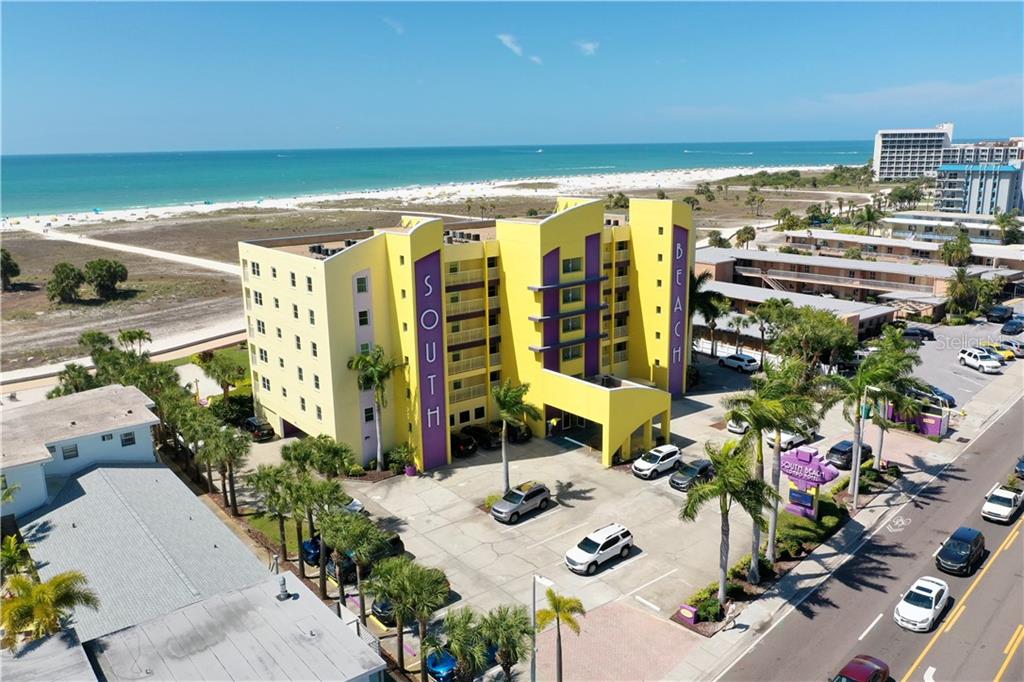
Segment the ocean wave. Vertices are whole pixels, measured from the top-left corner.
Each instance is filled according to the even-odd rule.
[[[617,167],[614,165],[600,165],[598,166],[591,166],[569,167],[562,167],[551,169],[560,171],[569,170],[597,170],[614,169]]]
[[[692,150],[684,149],[682,153],[692,153],[716,155],[743,155],[747,156],[754,155],[754,151],[740,152],[712,151],[698,150]]]

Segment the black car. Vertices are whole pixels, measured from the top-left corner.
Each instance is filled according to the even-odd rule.
[[[1015,475],[1020,478],[1024,479],[1024,456],[1021,456],[1017,461],[1014,471]]]
[[[269,422],[259,417],[253,416],[246,419],[242,424],[242,428],[250,434],[253,441],[260,442],[264,442],[274,438],[274,432]]]
[[[518,425],[508,424],[507,431],[507,438],[509,442],[517,444],[527,442],[532,438],[533,434],[530,428],[524,424]],[[501,421],[496,421],[491,423],[501,429]]]
[[[911,388],[908,393],[914,398],[926,404],[949,408],[955,407],[956,402],[954,397],[937,387],[932,385],[926,385],[923,391]]]
[[[379,622],[387,627],[394,627],[397,623],[395,618],[394,609],[390,601],[383,599],[375,599],[371,608],[371,613]]]
[[[691,486],[696,484],[710,481],[714,474],[714,469],[710,460],[697,460],[692,462],[683,464],[680,469],[673,473],[669,480],[669,485],[674,489],[685,492],[689,490]]]
[[[921,342],[926,340],[931,341],[935,339],[934,333],[928,329],[920,327],[906,327],[903,332],[903,337],[909,340],[915,340]]]
[[[985,314],[986,320],[990,322],[1007,322],[1013,318],[1013,309],[1007,306],[999,305],[994,305],[987,310]]]
[[[830,448],[826,456],[827,461],[837,468],[842,469],[851,469],[854,446],[853,440],[844,440],[837,443]],[[863,462],[872,456],[872,449],[870,445],[862,442],[861,451],[861,461]]]
[[[477,442],[471,437],[463,433],[457,433],[453,431],[450,437],[451,451],[452,457],[467,457],[476,453],[478,448]]]
[[[1017,335],[1024,332],[1024,321],[1016,319],[1012,319],[1005,322],[1002,326],[1000,332],[1005,335]]]
[[[302,559],[308,566],[315,567],[319,565],[320,555],[320,537],[317,535],[302,542]],[[377,559],[401,555],[405,553],[404,543],[397,533],[389,534],[388,544],[384,551]],[[355,565],[351,557],[347,553],[341,555],[341,565],[344,580],[355,576]],[[328,544],[326,548],[328,557],[326,564],[328,575],[335,576],[335,567],[332,555],[335,551]],[[365,571],[368,576],[370,571],[368,566]]]
[[[983,534],[978,530],[967,527],[961,527],[956,530],[943,544],[935,559],[936,566],[939,570],[949,573],[967,576],[982,562],[985,552],[985,543]]]
[[[489,450],[495,449],[501,447],[501,428],[495,429],[491,426],[471,425],[463,428],[461,433],[470,437],[477,443],[478,447]]]

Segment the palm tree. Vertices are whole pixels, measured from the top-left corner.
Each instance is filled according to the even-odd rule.
[[[335,478],[342,475],[348,474],[356,462],[356,454],[348,444],[338,441],[326,434],[321,434],[312,439],[308,438],[303,442],[308,442],[311,452],[311,460],[314,467],[319,473],[330,478]]]
[[[689,322],[691,326],[694,315],[699,312],[706,321],[717,319],[719,315],[716,303],[724,298],[720,293],[706,289],[707,284],[713,280],[712,273],[705,271],[698,276],[691,270],[689,277],[689,291],[688,310]]]
[[[381,430],[381,413],[383,408],[387,406],[386,391],[387,383],[393,373],[402,364],[391,358],[386,356],[384,349],[377,344],[369,351],[350,358],[347,364],[348,368],[358,372],[357,384],[361,391],[373,390],[374,394],[374,421],[376,433],[377,459],[378,470],[383,470],[384,466],[383,457],[383,448]]]
[[[727,324],[733,329],[735,337],[735,347],[736,353],[742,353],[742,329],[748,322],[747,316],[741,313],[734,313],[728,317]]]
[[[528,611],[524,605],[499,605],[485,615],[480,624],[486,643],[496,648],[496,660],[504,673],[506,682],[512,682],[512,668],[521,660],[530,654],[531,636],[533,632]]]
[[[853,222],[854,226],[865,228],[869,236],[874,228],[876,230],[880,223],[882,216],[881,212],[873,206],[869,204],[863,207],[854,217]]]
[[[51,635],[61,630],[65,622],[75,608],[84,607],[96,610],[100,604],[99,598],[93,590],[89,588],[87,578],[81,572],[69,571],[57,574],[45,582],[37,582],[25,575],[14,575],[9,577],[4,587],[4,595],[0,609],[0,621],[3,631],[0,647],[12,650],[17,646],[19,638],[24,637],[31,641]]]
[[[31,547],[28,543],[20,542],[16,535],[9,535],[4,537],[0,547],[0,584],[4,581],[8,575],[23,572],[34,564],[28,553]]]
[[[960,229],[953,238],[943,243],[940,249],[940,256],[945,265],[957,267],[965,266],[969,264],[973,255],[971,242],[965,230]]]
[[[1008,212],[998,211],[995,215],[994,225],[1000,230],[1001,239],[1000,240],[1002,244],[1013,244],[1020,243],[1021,229],[1020,223],[1017,219],[1019,212],[1016,208]]]
[[[760,334],[761,346],[760,364],[763,368],[765,363],[766,347],[766,332],[771,331],[773,339],[779,329],[795,317],[795,308],[789,299],[770,298],[755,307],[748,315],[750,323],[757,325]]]
[[[952,313],[973,311],[976,300],[974,281],[970,278],[965,267],[958,267],[954,272],[954,277],[947,281],[946,293],[947,299],[947,306]]]
[[[562,648],[561,627],[563,623],[578,636],[581,628],[575,616],[585,616],[586,612],[580,599],[559,594],[549,587],[546,591],[547,608],[538,610],[536,614],[536,621],[538,632],[554,622],[556,626],[556,681],[561,682],[563,676],[562,669]]]
[[[289,476],[285,487],[289,502],[295,527],[296,546],[301,549],[304,538],[303,532],[304,518],[312,513],[312,479],[307,472],[299,470],[294,466],[290,466]],[[297,563],[299,570],[300,577],[305,580],[305,563],[301,558]],[[309,525],[312,533],[312,524]]]
[[[230,504],[228,492],[226,463],[222,459],[221,435],[219,430],[214,430],[206,435],[203,440],[203,445],[196,454],[196,460],[206,466],[210,480],[210,491],[212,495],[214,489],[212,483],[212,471],[215,466],[220,474],[220,490],[224,507],[228,508]]]
[[[389,536],[365,515],[345,512],[331,514],[321,520],[321,537],[338,552],[345,552],[352,560],[355,566],[356,584],[359,597],[359,615],[361,623],[366,626],[365,594],[362,576],[366,568],[386,550]],[[336,561],[336,566],[340,566],[340,562]]]
[[[227,402],[230,390],[237,382],[243,379],[246,373],[245,369],[225,354],[221,353],[214,355],[212,359],[203,365],[202,369],[205,375],[219,384],[222,390],[222,399]]]
[[[86,350],[95,363],[97,356],[105,352],[113,349],[113,341],[108,334],[95,330],[88,330],[79,335],[78,342],[79,346]]]
[[[143,354],[143,343],[151,342],[152,338],[149,332],[143,329],[127,329],[125,330],[119,330],[117,337],[118,343],[124,351],[133,353],[140,356]]]
[[[191,458],[206,465],[207,486],[210,493],[215,491],[212,474],[212,467],[215,461],[202,454],[202,446],[220,427],[218,420],[210,413],[189,401],[178,416],[178,427],[186,443],[186,449],[190,451]]]
[[[351,501],[351,497],[346,494],[340,482],[328,479],[311,479],[306,509],[311,538],[318,534],[318,530],[314,524],[314,516],[318,524],[330,515],[340,510]],[[326,577],[327,547],[323,534],[319,532],[319,591],[321,599],[327,599]]]
[[[268,465],[262,464],[247,476],[247,480],[255,495],[263,511],[273,516],[278,521],[279,543],[279,554],[281,562],[288,560],[285,531],[285,519],[292,511],[287,488],[289,477],[289,473],[283,465]]]
[[[486,661],[486,647],[476,613],[469,607],[451,610],[445,615],[444,626],[446,641],[445,647],[456,660],[454,675],[455,682],[472,682],[478,672],[483,668]]]
[[[724,317],[730,313],[732,309],[731,301],[723,297],[714,300],[712,308],[712,314],[711,318],[705,317],[706,324],[710,332],[711,352],[711,357],[717,357],[717,349],[715,339],[715,331],[718,325],[718,319]]]
[[[72,394],[96,388],[100,385],[96,378],[83,366],[76,363],[67,363],[57,376],[58,385],[46,394],[49,399]]]
[[[679,513],[680,519],[686,522],[694,521],[703,507],[712,500],[718,500],[721,519],[721,531],[719,565],[719,581],[718,602],[724,604],[726,597],[726,585],[728,569],[730,532],[729,513],[734,503],[738,503],[762,531],[768,527],[762,510],[780,495],[765,483],[751,477],[750,464],[749,442],[730,439],[718,448],[709,442],[705,444],[705,454],[712,463],[715,473],[711,481],[697,484],[690,489],[685,503]],[[756,555],[751,555],[752,564],[760,558]]]
[[[541,420],[542,415],[539,409],[534,405],[525,401],[525,396],[529,391],[530,385],[526,383],[514,386],[511,379],[507,379],[504,383],[492,386],[491,392],[497,406],[499,415],[502,421],[502,456],[504,492],[508,492],[510,488],[509,462],[507,452],[507,429],[509,424],[518,427],[523,427],[526,419]]]
[[[20,484],[11,484],[3,486],[0,490],[0,504],[9,504],[13,502],[15,495],[20,488]]]
[[[426,648],[424,641],[427,637],[427,626],[435,611],[447,605],[450,595],[450,587],[444,573],[440,569],[424,567],[413,562],[405,575],[404,585],[407,606],[414,615],[418,623],[420,645],[419,650],[421,682],[427,682],[426,659]]]
[[[251,449],[252,441],[248,435],[235,428],[227,428],[218,432],[215,441],[220,450],[219,461],[226,467],[227,471],[231,513],[234,517],[239,515],[238,506],[236,496],[235,475],[238,470],[244,467]]]
[[[737,231],[734,236],[734,240],[737,246],[749,248],[749,244],[755,240],[757,236],[756,229],[750,225],[746,225]]]
[[[397,644],[397,663],[400,671],[405,671],[404,648],[405,625],[416,617],[407,596],[407,579],[413,563],[407,556],[386,557],[375,565],[372,577],[366,581],[366,589],[378,603],[385,601],[391,605],[396,624]]]

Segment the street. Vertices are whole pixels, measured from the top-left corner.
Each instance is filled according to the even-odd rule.
[[[1019,515],[1005,526],[980,519],[983,497],[995,482],[1005,482],[1024,441],[1024,403],[1019,399],[957,459],[943,469],[823,585],[762,636],[721,678],[727,680],[827,680],[855,655],[868,654],[889,663],[893,680],[929,682],[1024,679],[1024,657],[1019,649],[1024,611],[1024,542],[1019,531],[1023,522]],[[936,576],[949,583],[952,599],[937,627],[930,633],[911,633],[898,627],[891,616],[901,594],[920,576]],[[932,559],[942,541],[959,526],[969,526],[983,531],[988,555],[972,576],[958,577],[939,572]]]

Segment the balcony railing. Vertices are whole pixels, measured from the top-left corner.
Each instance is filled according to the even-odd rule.
[[[489,355],[489,363],[492,368],[496,367],[501,365],[501,353],[494,353]]]
[[[623,362],[628,360],[628,351],[617,351],[612,354],[614,364],[615,363]]]
[[[499,337],[501,333],[500,330],[500,325],[493,325],[488,328],[488,336],[493,338],[495,337]]]
[[[630,252],[627,248],[627,250],[616,250],[614,256],[614,261],[619,262],[628,261],[630,258]]]
[[[628,325],[619,325],[614,327],[612,336],[617,337],[623,337],[628,336]]]
[[[933,286],[914,284],[870,278],[858,278],[781,270],[768,270],[767,276],[774,279],[785,279],[803,282],[822,283],[833,284],[857,288],[870,288],[888,290],[899,290],[923,293],[933,293]]]
[[[498,296],[489,296],[488,299],[488,309],[494,309],[500,307],[500,302]]]
[[[487,270],[487,276],[488,280],[493,280],[499,277],[499,267],[488,267]]]
[[[448,337],[448,345],[456,345],[485,339],[484,338],[485,329],[481,328],[468,329],[455,332],[449,332]]]
[[[629,304],[627,299],[623,301],[614,301],[612,305],[615,313],[629,311]]]
[[[484,368],[486,364],[486,356],[480,355],[481,356],[472,357],[455,361],[449,362],[449,373],[453,375]]]
[[[462,284],[471,282],[482,281],[483,277],[483,270],[479,269],[472,269],[470,270],[460,270],[456,272],[447,272],[445,278],[445,282],[449,285]]]
[[[484,308],[483,306],[484,302],[483,299],[478,298],[462,301],[446,303],[445,308],[446,315],[450,316],[476,312],[483,312]]]
[[[486,384],[475,385],[456,389],[450,391],[449,399],[452,404],[486,396],[488,388]]]

